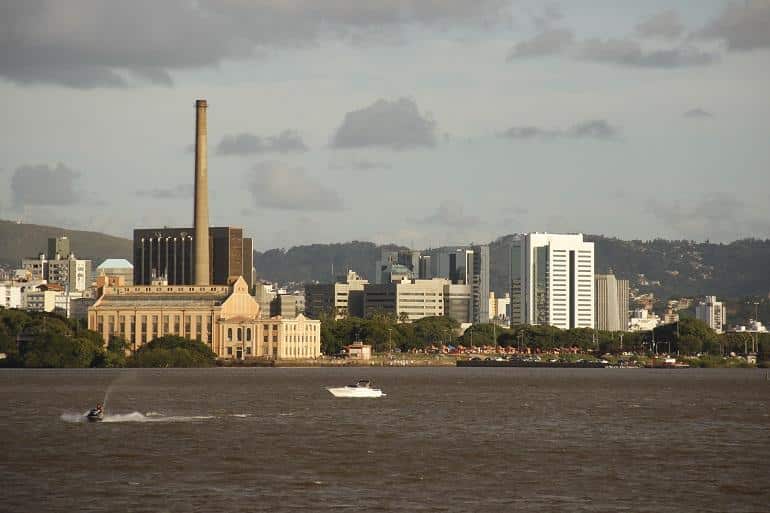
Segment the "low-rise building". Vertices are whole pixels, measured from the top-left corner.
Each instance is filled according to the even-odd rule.
[[[354,360],[365,361],[371,359],[372,351],[372,346],[368,344],[364,344],[363,342],[355,342],[345,347],[346,352],[349,359]]]
[[[650,331],[660,325],[660,319],[658,315],[650,312],[645,309],[637,309],[632,312],[629,324],[629,331],[633,332],[642,331]]]
[[[134,271],[133,265],[126,259],[121,259],[109,258],[96,267],[96,273],[97,277],[122,277],[122,282],[125,286],[129,286],[133,285]]]
[[[101,334],[106,344],[112,336],[120,336],[129,342],[129,347],[135,350],[152,340],[167,335],[175,335],[207,343],[219,358],[243,359],[256,357],[278,359],[304,359],[320,357],[320,322],[301,315],[290,318],[277,317],[261,318],[259,304],[249,293],[249,286],[241,276],[231,285],[200,286],[186,285],[149,285],[125,287],[104,287],[101,296],[88,311],[88,327]]]

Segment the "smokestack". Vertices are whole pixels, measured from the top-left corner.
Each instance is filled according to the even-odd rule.
[[[209,285],[210,281],[209,248],[209,231],[207,169],[207,100],[196,100],[195,171],[194,208],[195,268],[194,285]]]

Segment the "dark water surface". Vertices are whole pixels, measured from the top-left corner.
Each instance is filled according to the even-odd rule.
[[[0,510],[24,512],[65,511],[354,511],[491,511],[770,512],[770,385],[763,370],[523,369],[511,368],[301,369],[261,368],[189,370],[0,370]],[[379,399],[334,399],[323,387],[345,384],[359,377],[371,377],[389,396]],[[108,393],[106,422],[82,423],[78,416]]]

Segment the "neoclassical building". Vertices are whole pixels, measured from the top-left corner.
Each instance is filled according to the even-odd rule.
[[[232,285],[155,285],[104,287],[101,296],[88,311],[88,328],[100,333],[106,345],[111,336],[119,336],[128,341],[131,349],[135,350],[153,339],[166,335],[176,335],[207,343],[220,358],[236,359],[259,358],[286,359],[306,359],[320,357],[320,321],[309,319],[300,314],[294,318],[260,318],[259,303],[249,294],[248,283],[240,276]]]

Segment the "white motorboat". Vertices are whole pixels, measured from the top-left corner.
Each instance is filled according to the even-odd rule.
[[[327,390],[336,397],[349,398],[374,398],[381,397],[386,395],[378,388],[372,388],[370,380],[360,380],[355,384],[349,385],[342,387],[328,387]]]

